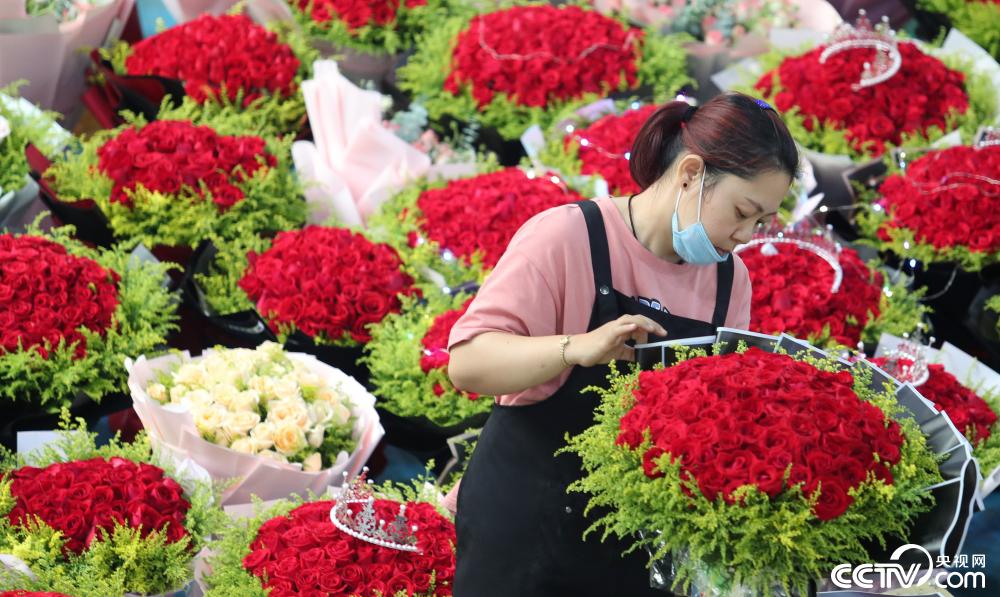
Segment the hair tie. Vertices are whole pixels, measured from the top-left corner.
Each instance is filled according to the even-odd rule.
[[[690,121],[696,111],[697,111],[698,107],[693,105],[689,105],[686,110],[682,118],[682,125],[687,122]]]

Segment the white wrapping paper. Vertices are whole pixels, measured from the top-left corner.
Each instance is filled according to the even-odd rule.
[[[385,433],[374,407],[375,398],[356,381],[339,370],[323,363],[311,355],[300,353],[287,353],[290,358],[306,366],[309,371],[334,384],[340,383],[342,391],[347,392],[352,403],[352,413],[356,417],[352,437],[358,442],[352,454],[341,452],[333,466],[317,472],[304,472],[299,464],[281,463],[258,456],[238,452],[203,439],[195,426],[192,416],[185,406],[174,404],[164,405],[149,397],[145,389],[160,373],[168,371],[172,365],[190,357],[185,353],[159,357],[148,360],[144,357],[125,364],[129,371],[128,383],[133,399],[133,405],[147,432],[153,445],[198,463],[216,480],[231,480],[231,484],[223,494],[222,506],[249,503],[254,495],[264,500],[282,499],[292,494],[305,496],[310,492],[321,494],[329,487],[339,485],[344,471],[350,476],[357,475]]]

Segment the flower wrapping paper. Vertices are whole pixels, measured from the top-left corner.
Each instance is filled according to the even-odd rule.
[[[977,393],[1000,392],[1000,375],[976,359],[950,343],[946,341],[940,349],[924,347],[929,363],[943,364],[945,371],[954,375],[964,386],[978,388]],[[1000,487],[1000,465],[989,471],[982,471],[983,475],[979,488],[979,499],[981,500]],[[882,334],[875,355],[882,356],[908,340],[889,334]]]
[[[342,390],[348,394],[353,405],[352,412],[356,418],[352,435],[358,445],[351,454],[341,452],[333,466],[317,472],[304,472],[300,464],[286,464],[231,450],[202,438],[188,409],[178,405],[163,406],[146,393],[146,386],[172,365],[190,357],[187,352],[148,359],[143,356],[125,365],[129,371],[129,386],[133,399],[133,405],[154,446],[165,450],[180,458],[188,458],[205,468],[215,480],[235,480],[223,493],[223,506],[250,503],[252,494],[264,500],[280,499],[294,493],[305,497],[310,492],[321,494],[329,487],[340,485],[344,471],[351,477],[357,475],[385,433],[375,409],[375,398],[351,377],[307,354],[289,352],[289,357],[301,363],[323,379],[333,383],[342,383]]]
[[[99,47],[118,38],[134,6],[134,0],[115,0],[105,5],[83,7],[76,19],[61,23],[50,15],[35,17],[26,16],[24,0],[4,0],[0,5],[0,81],[8,82],[25,79],[31,82],[21,91],[24,98],[45,108],[69,115],[75,114],[80,105],[80,98],[85,86],[85,68],[89,58],[79,50],[90,47]]]
[[[410,181],[427,174],[431,164],[429,157],[399,138],[382,124],[383,101],[381,94],[359,88],[340,73],[335,61],[321,60],[314,64],[314,78],[303,82],[302,89],[315,142],[299,141],[293,144],[292,152],[295,165],[305,185],[307,202],[314,208],[310,222],[321,223],[333,215],[343,225],[359,225],[397,190]]]

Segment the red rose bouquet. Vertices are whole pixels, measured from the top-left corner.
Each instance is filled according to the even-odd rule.
[[[691,81],[685,73],[685,56],[678,40],[631,27],[618,20],[578,6],[527,5],[511,7],[472,17],[455,17],[426,35],[405,67],[400,68],[401,88],[423,98],[432,119],[448,116],[467,122],[479,122],[498,131],[503,138],[516,140],[532,123],[547,128],[556,114],[614,93],[634,94],[643,87],[659,101],[667,98]]]
[[[1000,463],[1000,398],[995,389],[975,382],[973,370],[969,370],[961,382],[950,370],[954,362],[947,353],[939,353],[945,364],[927,364],[927,378],[916,387],[922,396],[934,403],[935,407],[946,414],[957,429],[967,437],[972,446],[973,453],[988,478],[998,478]],[[869,359],[877,366],[890,370],[893,366],[905,369],[913,366],[913,360],[900,357],[894,364],[886,357]]]
[[[305,107],[299,88],[303,80],[308,78],[316,53],[290,26],[272,32],[243,15],[235,14],[216,16],[206,13],[193,20],[162,31],[133,45],[121,41],[111,52],[105,52],[116,75],[161,77],[181,82],[187,95],[182,116],[197,122],[206,116],[213,117],[223,110],[248,111],[253,115],[245,120],[254,132],[270,134],[296,132],[303,122]],[[168,118],[183,118],[167,112]]]
[[[951,24],[995,57],[1000,56],[1000,3],[995,0],[919,0],[916,5],[919,9],[945,16]]]
[[[117,129],[99,132],[83,143],[83,151],[55,162],[44,174],[61,201],[75,203],[92,200],[104,214],[115,237],[132,243],[141,242],[149,246],[193,246],[205,238],[236,238],[259,232],[293,228],[304,224],[306,208],[290,164],[290,139],[280,140],[239,134],[239,120],[229,116],[203,126],[180,120],[158,120],[147,124],[140,119]]]
[[[569,441],[568,451],[581,455],[585,476],[569,489],[590,494],[589,508],[608,508],[591,530],[603,528],[650,550],[655,561],[673,551],[677,573],[672,590],[686,593],[692,581],[700,590],[741,591],[756,595],[771,595],[778,591],[805,593],[808,582],[824,577],[836,564],[847,561],[871,561],[864,545],[896,534],[905,536],[915,516],[931,509],[925,488],[941,480],[934,454],[916,421],[908,417],[890,389],[874,389],[872,368],[862,365],[850,371],[834,359],[813,357],[806,351],[797,356],[728,344],[717,344],[714,357],[697,350],[678,350],[680,363],[646,372],[612,373],[609,388],[598,390],[602,398],[595,425]]]
[[[417,417],[427,419],[433,425],[439,427],[478,427],[493,405],[493,398],[459,390],[452,385],[447,373],[449,359],[448,338],[453,326],[468,308],[472,298],[460,293],[453,296],[431,296],[425,301],[405,300],[401,313],[390,315],[372,329],[372,340],[365,346],[366,354],[365,359],[371,372],[371,378],[380,407],[401,417]]]
[[[538,157],[542,163],[558,171],[569,180],[574,181],[583,178],[586,190],[594,189],[593,195],[611,194],[618,195],[629,195],[641,191],[629,172],[629,157],[636,137],[643,124],[660,106],[634,104],[624,112],[607,114],[591,122],[581,118],[573,118],[557,123],[546,136],[548,141]]]
[[[310,226],[300,230],[279,233],[273,240],[253,239],[223,247],[208,271],[198,277],[213,308],[224,315],[254,308],[266,319],[272,329],[283,339],[297,331],[313,339],[316,343],[340,346],[359,346],[371,340],[369,326],[400,310],[401,297],[418,293],[396,250],[385,244],[372,242],[363,235],[346,229]]]
[[[838,261],[842,274],[839,286],[834,293],[835,270],[815,251],[792,243],[754,244],[738,253],[749,271],[753,289],[750,330],[769,334],[788,333],[818,346],[833,347],[838,346],[854,348],[862,341],[874,346],[883,331],[899,335],[917,330],[926,309],[919,301],[919,293],[910,292],[902,282],[886,286],[883,273],[864,263],[853,249],[847,248],[829,254]]]
[[[376,518],[390,522],[402,514],[408,526],[415,526],[415,553],[377,545],[346,533],[332,523],[331,512],[337,500],[312,501],[302,504],[296,501],[278,502],[252,518],[240,521],[227,530],[217,547],[217,555],[209,561],[212,569],[206,580],[206,597],[231,597],[312,595],[338,597],[440,597],[451,595],[455,562],[454,547],[456,539],[454,525],[426,496],[409,487],[377,487],[372,506]],[[356,515],[361,506],[351,503],[350,512]]]
[[[1000,146],[969,147],[959,146],[930,152],[912,161],[902,170],[889,175],[878,189],[878,197],[858,213],[859,227],[869,241],[881,250],[890,251],[904,258],[914,258],[926,263],[955,262],[965,271],[974,272],[1000,261],[1000,213],[994,204],[1000,184]]]
[[[123,249],[92,249],[72,238],[72,227],[61,227],[44,234],[33,224],[24,235],[0,234],[0,397],[10,410],[9,401],[33,403],[53,413],[81,394],[99,402],[107,394],[125,391],[126,374],[122,366],[125,357],[154,351],[165,343],[167,334],[174,328],[174,308],[172,298],[161,282],[169,267],[160,263],[139,262]]]
[[[6,456],[0,465],[0,552],[16,555],[31,572],[30,576],[11,571],[0,575],[0,589],[18,588],[51,591],[68,591],[77,596],[120,595],[126,593],[157,594],[183,587],[193,579],[193,559],[223,518],[211,485],[197,468],[186,462],[184,472],[171,461],[158,458],[143,435],[131,445],[116,440],[98,449],[95,434],[88,434],[81,419],[80,428],[62,432],[56,443],[26,455]]]
[[[755,83],[739,90],[762,96],[779,111],[793,135],[807,149],[827,154],[846,154],[858,160],[883,155],[887,145],[926,144],[953,129],[961,129],[969,138],[982,125],[996,118],[996,91],[988,77],[974,68],[968,58],[957,53],[937,52],[913,42],[900,40],[897,44],[902,63],[897,73],[884,82],[855,90],[865,64],[872,61],[872,51],[868,49],[845,51],[830,55],[824,64],[819,61],[826,46],[820,46],[795,56],[775,51],[759,58],[764,74]]]
[[[336,49],[345,48],[369,54],[394,54],[409,49],[431,24],[438,20],[444,19],[457,10],[464,10],[460,4],[456,5],[446,0],[369,0],[359,1],[337,0],[287,0],[299,24],[312,38],[325,41]]]
[[[423,271],[434,270],[444,277],[437,282],[453,287],[470,281],[481,280],[497,263],[515,233],[530,218],[547,209],[583,199],[579,194],[566,188],[560,179],[551,173],[538,173],[517,168],[507,168],[501,170],[446,182],[412,185],[389,200],[369,221],[369,228],[400,251],[406,262]]]

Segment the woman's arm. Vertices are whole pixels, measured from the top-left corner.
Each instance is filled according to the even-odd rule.
[[[495,396],[519,392],[542,384],[556,377],[565,370],[560,343],[564,336],[523,336],[502,332],[486,332],[451,348],[448,370],[449,377],[456,387],[466,391]],[[651,332],[665,337],[666,331],[650,319],[639,315],[626,315],[584,334],[573,335],[566,347],[565,358],[569,365],[591,366],[617,360],[634,360],[634,350],[624,343],[630,339],[643,344]]]

